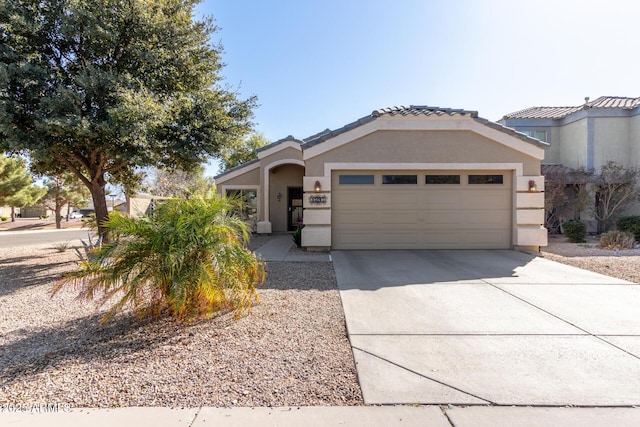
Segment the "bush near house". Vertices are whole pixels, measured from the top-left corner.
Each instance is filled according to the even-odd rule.
[[[625,216],[617,218],[616,222],[616,226],[618,230],[632,233],[635,237],[635,241],[640,241],[640,216]]]
[[[264,283],[265,273],[264,265],[246,246],[249,236],[245,222],[233,213],[234,204],[224,198],[214,196],[207,198],[194,198],[187,200],[170,200],[158,206],[150,217],[135,219],[116,214],[111,215],[105,225],[114,241],[104,245],[89,255],[88,260],[81,263],[78,270],[66,276],[54,289],[54,293],[70,282],[80,289],[79,298],[89,300],[100,294],[101,301],[117,300],[101,321],[105,322],[116,313],[130,305],[141,316],[159,316],[166,313],[179,320],[207,317],[221,310],[234,310],[237,317],[249,311],[254,301],[258,300],[256,288]]]
[[[569,241],[573,243],[580,243],[585,242],[586,230],[586,225],[582,221],[576,220],[570,220],[562,223],[564,235],[568,237]]]
[[[616,230],[608,232],[602,234],[600,238],[600,247],[608,249],[631,249],[634,247],[635,239],[634,235],[631,233],[623,231]]]

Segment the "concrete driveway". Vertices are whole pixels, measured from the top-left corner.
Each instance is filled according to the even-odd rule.
[[[461,404],[631,406],[640,404],[640,285],[560,264],[517,251],[444,250],[408,251],[333,251],[332,256],[365,403],[370,404],[417,403],[428,404]]]

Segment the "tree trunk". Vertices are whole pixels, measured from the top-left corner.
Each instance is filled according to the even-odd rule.
[[[56,228],[56,229],[60,229],[62,228],[61,224],[62,220],[61,210],[62,208],[63,207],[58,204],[56,204],[55,214]]]
[[[15,222],[15,207],[11,206],[11,222]]]
[[[107,229],[104,225],[105,222],[109,217],[105,191],[105,186],[97,183],[92,183],[91,187],[89,187],[94,205],[96,222],[98,229],[98,233],[101,239],[102,243],[108,243],[110,240]]]
[[[66,222],[68,222],[70,218],[71,208],[71,202],[67,203],[67,209],[66,218]]]

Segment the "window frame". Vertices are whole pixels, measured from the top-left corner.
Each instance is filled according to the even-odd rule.
[[[418,183],[418,174],[382,174],[382,185],[417,185]],[[385,177],[411,177],[415,178],[415,182],[385,182]]]
[[[375,185],[375,174],[339,174],[338,177],[338,184],[341,185]],[[371,177],[371,182],[342,182],[343,177],[347,178],[348,177],[360,177],[358,178]]]
[[[504,185],[504,174],[468,174],[467,177],[467,185]],[[472,182],[472,177],[476,178],[483,177],[487,178],[487,182]],[[499,177],[499,180],[495,182],[491,179]]]
[[[425,185],[460,185],[461,183],[461,174],[425,174]],[[453,177],[457,178],[457,182],[429,182],[429,177]]]

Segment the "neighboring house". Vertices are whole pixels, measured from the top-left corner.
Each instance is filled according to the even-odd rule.
[[[640,166],[640,98],[602,96],[593,101],[586,97],[584,104],[578,106],[562,107],[531,107],[505,115],[499,123],[550,144],[542,163],[542,174],[552,176],[555,171],[581,168],[592,169],[597,171],[608,162],[614,162],[623,166],[636,168]],[[596,230],[596,221],[592,218],[584,218],[591,232]],[[636,204],[624,213],[629,214],[640,212],[640,206]]]
[[[163,197],[139,193],[129,198],[124,202],[119,202],[112,208],[117,211],[128,215],[133,218],[139,218],[148,215],[155,207],[159,201],[172,199],[169,197]]]
[[[55,212],[42,205],[37,204],[33,206],[23,207],[20,210],[20,216],[23,218],[38,218],[55,217]]]
[[[0,206],[0,217],[10,217],[11,215],[11,207],[7,206]],[[16,208],[15,211],[16,211],[16,215],[20,212],[19,208]]]
[[[570,107],[531,107],[505,115],[499,123],[550,144],[542,163],[546,165],[556,164],[572,168],[584,167],[588,169],[598,169],[604,164],[610,161],[630,167],[637,167],[640,163],[640,98],[602,96],[591,102],[587,97],[583,105]]]
[[[302,245],[312,250],[326,249],[501,248],[538,248],[547,244],[547,231],[542,226],[544,219],[544,179],[540,173],[540,165],[547,144],[481,118],[473,111],[421,106],[382,109],[334,131],[327,130],[300,141],[291,136],[258,149],[258,159],[224,172],[216,177],[217,192],[224,194],[243,193],[256,202],[250,213],[257,217],[257,233],[284,232],[294,230],[303,221]]]

